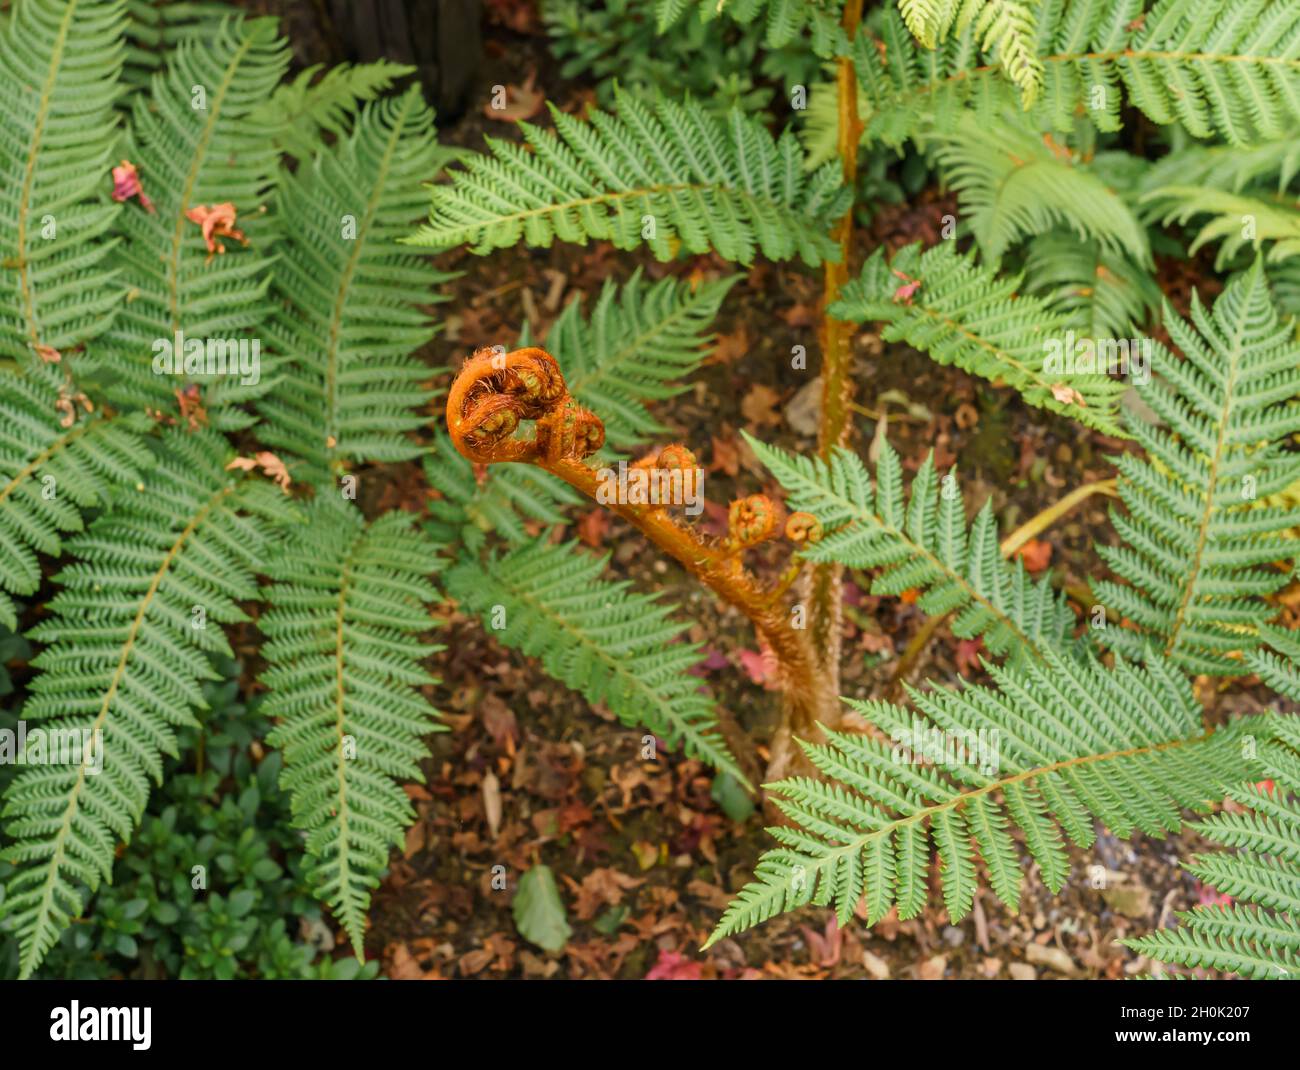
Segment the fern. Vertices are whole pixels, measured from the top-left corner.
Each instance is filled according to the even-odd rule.
[[[932,841],[938,852],[945,907],[953,922],[967,914],[978,886],[977,857],[985,864],[988,886],[1012,912],[1018,910],[1023,856],[1009,829],[1017,829],[1047,888],[1059,892],[1071,870],[1060,832],[1082,848],[1092,844],[1094,818],[1124,838],[1137,829],[1158,839],[1180,828],[1180,808],[1207,806],[1206,779],[1242,777],[1247,769],[1239,737],[1255,722],[1241,722],[1206,738],[1191,685],[1158,655],[1142,668],[1118,658],[1113,668],[1048,652],[1045,660],[989,670],[997,686],[926,692],[909,689],[913,710],[878,701],[848,703],[896,742],[894,747],[873,737],[827,731],[825,744],[802,744],[806,755],[828,780],[793,778],[768,786],[791,825],[770,830],[781,846],[764,854],[755,876],[724,914],[709,943],[805,904],[834,905],[842,925],[864,895],[869,925],[879,921],[896,903],[900,918],[916,917],[926,905]],[[964,746],[939,766],[922,763],[934,731]]]
[[[126,28],[126,62],[123,74],[123,81],[134,88],[147,88],[151,78],[163,65],[167,53],[184,40],[196,40],[208,43],[216,38],[225,19],[238,14],[238,8],[219,0],[124,0],[129,19]]]
[[[460,542],[470,554],[477,554],[483,547],[487,533],[494,533],[513,546],[530,541],[529,527],[554,527],[567,522],[561,508],[579,505],[584,499],[557,477],[530,465],[490,465],[481,482],[476,479],[472,464],[457,452],[446,433],[438,430],[432,450],[424,456],[424,474],[430,486],[442,496],[427,506],[433,520],[430,531],[444,543]]]
[[[1151,261],[1145,233],[1133,212],[1111,188],[1059,144],[1047,145],[1042,137],[1021,123],[1000,122],[990,125],[967,115],[950,133],[935,135],[932,139],[946,182],[958,193],[960,204],[984,256],[996,265],[1010,246],[1025,237],[1043,233],[1062,225],[1073,228],[1080,239],[1094,239],[1110,254],[1125,253],[1144,266]]]
[[[853,322],[878,321],[885,325],[881,336],[887,341],[905,341],[940,362],[1015,388],[1027,403],[1071,417],[1108,434],[1121,434],[1116,408],[1123,384],[1098,372],[1071,366],[1067,347],[1068,320],[1036,296],[1014,296],[1023,284],[1020,276],[997,276],[945,242],[922,252],[919,243],[904,247],[888,263],[881,248],[864,265],[861,275],[844,287],[840,300],[830,309],[834,315]]]
[[[1179,926],[1122,942],[1154,960],[1192,967],[1214,969],[1260,979],[1296,979],[1300,974],[1300,801],[1300,735],[1293,717],[1276,721],[1279,740],[1266,745],[1261,752],[1262,773],[1273,782],[1243,782],[1227,790],[1230,798],[1248,812],[1221,812],[1193,826],[1203,837],[1237,851],[1200,854],[1184,866],[1201,880],[1237,900],[1226,904],[1200,906],[1177,914]]]
[[[405,251],[395,240],[419,214],[424,198],[417,184],[436,170],[438,154],[432,139],[432,115],[415,87],[400,96],[362,107],[354,133],[294,175],[283,176],[277,202],[285,236],[273,271],[279,312],[267,327],[279,351],[290,357],[282,380],[258,406],[266,419],[259,433],[268,443],[302,457],[317,474],[367,460],[391,462],[419,455],[420,448],[407,434],[426,421],[421,410],[434,394],[419,385],[430,377],[430,368],[409,355],[435,335],[424,310],[431,289],[448,279],[425,259]]]
[[[821,57],[828,58],[841,52],[847,44],[840,22],[840,0],[655,0],[658,28],[661,33],[692,14],[706,22],[725,14],[741,24],[762,20],[765,27],[764,43],[770,48],[781,48],[795,41],[807,29],[813,51]]]
[[[1026,107],[1032,105],[1041,91],[1044,77],[1043,66],[1037,54],[1035,3],[1018,0],[898,0],[899,11],[910,32],[924,48],[934,49],[946,39],[951,28],[959,35],[971,29],[973,38],[985,52],[996,55],[1003,72],[1010,82],[1019,88]]]
[[[838,247],[827,234],[831,220],[843,212],[849,191],[842,189],[837,167],[828,165],[807,176],[796,137],[788,131],[775,141],[760,123],[733,110],[729,119],[716,118],[690,99],[680,104],[658,95],[649,104],[620,91],[616,95],[617,115],[597,111],[585,122],[552,108],[556,134],[521,121],[527,148],[489,139],[490,153],[467,157],[448,185],[434,186],[430,222],[408,241],[441,248],[470,242],[476,255],[519,244],[548,247],[555,239],[583,243],[592,238],[610,241],[619,250],[646,243],[657,258],[667,260],[681,248],[696,254],[714,250],[727,260],[749,264],[758,250],[775,261],[798,255],[808,264],[838,257]]]
[[[270,130],[255,123],[250,114],[277,83],[288,61],[286,45],[275,37],[275,20],[227,20],[210,46],[187,37],[175,49],[166,72],[155,75],[152,95],[134,97],[130,153],[156,212],[133,204],[119,217],[126,241],[120,250],[121,280],[131,289],[114,325],[94,354],[102,375],[119,377],[106,391],[110,399],[125,407],[175,408],[174,392],[190,380],[206,385],[205,402],[214,428],[234,429],[248,425],[252,418],[231,406],[269,388],[272,357],[264,352],[257,383],[241,384],[238,377],[185,376],[154,374],[155,342],[173,341],[178,330],[188,340],[245,338],[266,317],[270,259],[266,254],[274,229],[262,213],[275,181],[277,156]],[[226,254],[211,257],[198,226],[185,212],[227,202],[236,205],[236,226],[248,236],[249,250],[230,238]]]
[[[107,504],[113,486],[138,481],[140,471],[148,467],[151,456],[139,437],[150,421],[136,414],[109,418],[98,412],[90,416],[68,404],[67,415],[78,418],[60,420],[56,407],[60,398],[60,378],[53,370],[34,369],[27,376],[0,370],[0,624],[17,631],[17,612],[10,595],[31,595],[38,589],[41,573],[37,553],[57,557],[61,552],[61,533],[81,531],[84,509]]]
[[[1300,703],[1300,643],[1294,631],[1273,625],[1260,625],[1259,635],[1267,644],[1247,653],[1246,661],[1270,688]]]
[[[1091,339],[1124,337],[1137,332],[1160,306],[1161,293],[1152,276],[1125,254],[1106,250],[1099,241],[1082,241],[1060,229],[1036,236],[1029,245],[1024,270],[1027,292],[1043,297],[1049,307],[1063,316],[1065,325]]]
[[[1231,281],[1210,311],[1195,299],[1189,324],[1167,309],[1164,318],[1170,337],[1186,359],[1178,360],[1162,346],[1153,345],[1152,370],[1160,377],[1137,387],[1140,396],[1167,426],[1151,426],[1139,419],[1128,420],[1129,430],[1149,456],[1144,460],[1130,453],[1116,459],[1123,510],[1112,509],[1112,519],[1122,543],[1097,550],[1128,586],[1107,580],[1093,585],[1098,597],[1129,620],[1132,627],[1098,630],[1104,642],[1129,656],[1138,656],[1145,645],[1158,645],[1178,666],[1195,673],[1234,673],[1241,667],[1234,653],[1252,645],[1251,636],[1272,612],[1261,597],[1285,585],[1287,574],[1265,567],[1274,561],[1295,559],[1298,542],[1284,533],[1300,523],[1300,511],[1259,504],[1300,478],[1300,458],[1280,445],[1300,429],[1294,374],[1300,355],[1292,325],[1279,323],[1259,261],[1247,272]]]
[[[669,618],[672,609],[648,596],[628,592],[629,583],[600,579],[608,559],[577,551],[575,544],[550,545],[543,538],[503,555],[459,563],[446,573],[447,592],[483,618],[496,639],[542,661],[547,672],[595,703],[603,702],[625,725],[646,727],[672,746],[680,742],[685,752],[748,783],[717,731],[713,703],[699,691],[700,681],[686,671],[701,659],[699,645],[677,641],[687,627]]]
[[[1161,0],[1148,9],[1142,0],[1045,0],[1038,9],[1034,48],[1042,67],[1042,92],[1024,95],[999,67],[981,63],[975,26],[954,34],[932,52],[917,46],[897,12],[885,11],[880,26],[880,45],[866,30],[854,39],[852,55],[869,105],[864,116],[867,139],[895,145],[935,125],[951,125],[969,108],[983,119],[993,118],[1028,97],[1034,122],[1062,131],[1072,129],[1081,108],[1101,130],[1118,130],[1124,99],[1158,125],[1180,123],[1196,138],[1222,137],[1239,146],[1280,137],[1300,118],[1300,60],[1293,48],[1300,12],[1289,0],[1262,0],[1246,8],[1232,0]]]
[[[695,370],[706,355],[714,336],[706,332],[737,275],[697,285],[668,278],[647,286],[638,270],[621,288],[609,280],[602,289],[589,320],[581,318],[577,302],[570,302],[549,330],[546,348],[561,363],[569,390],[588,407],[600,414],[605,424],[607,443],[618,448],[628,448],[668,431],[646,408],[646,402],[672,398],[687,388],[673,382]]]
[[[321,72],[323,65],[317,64],[304,69],[293,80],[279,85],[267,100],[255,109],[254,117],[260,123],[281,128],[277,140],[281,149],[301,161],[310,161],[317,153],[325,132],[338,139],[348,135],[363,104],[378,99],[398,80],[414,72],[416,68],[381,59],[365,64],[340,64]]]
[[[124,23],[122,5],[114,0],[20,0],[0,35],[0,155],[0,187],[4,187],[7,209],[0,216],[0,356],[26,363],[39,351],[47,360],[100,334],[111,321],[121,293],[105,260],[115,243],[105,236],[120,208],[101,197],[119,133],[113,111],[123,54],[120,37]]]
[[[838,562],[857,569],[879,569],[870,589],[875,595],[898,595],[909,589],[919,589],[918,607],[931,616],[957,612],[951,630],[962,639],[982,636],[990,652],[1045,660],[1047,650],[1064,647],[1073,626],[1073,613],[1046,581],[1030,582],[1021,562],[1008,563],[1001,554],[990,499],[968,529],[954,471],[939,480],[932,454],[921,464],[905,497],[899,457],[886,441],[881,448],[874,486],[864,463],[853,453],[838,448],[828,462],[784,453],[746,436],[752,448],[788,492],[792,508],[812,513],[821,523],[824,535],[801,554],[812,562]]]
[[[197,723],[193,712],[204,707],[199,682],[217,677],[208,656],[233,654],[219,624],[247,619],[237,602],[257,596],[252,570],[265,556],[272,522],[288,522],[293,512],[279,489],[264,479],[233,476],[222,468],[228,447],[217,435],[173,432],[162,439],[147,482],[68,544],[75,561],[55,577],[64,587],[48,604],[53,615],[28,633],[48,645],[32,662],[42,671],[32,684],[22,715],[42,728],[101,740],[102,771],[94,772],[94,757],[84,746],[70,764],[26,764],[7,790],[3,814],[10,843],[2,857],[18,867],[8,880],[2,909],[14,923],[21,947],[21,972],[28,977],[65,926],[85,908],[86,895],[110,877],[116,842],[129,840],[147,801],[150,781],[162,776],[161,754],[176,755],[176,729]]]
[[[419,638],[433,624],[426,606],[438,600],[437,590],[424,578],[435,562],[435,545],[413,527],[414,516],[392,511],[367,524],[356,507],[326,493],[313,504],[303,531],[277,554],[269,568],[276,582],[265,592],[272,608],[258,623],[268,641],[262,649],[270,667],[261,678],[269,690],[264,712],[281,720],[268,739],[284,751],[286,764],[281,783],[291,794],[295,821],[307,832],[306,851],[314,859],[317,894],[331,906],[361,958],[369,890],[378,884],[391,846],[400,846],[414,813],[399,780],[423,781],[418,762],[428,754],[421,737],[437,729],[436,712],[413,688],[437,682],[418,663],[439,649]]]

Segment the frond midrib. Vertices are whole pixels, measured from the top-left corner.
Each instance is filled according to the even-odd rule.
[[[20,288],[23,296],[24,314],[27,321],[28,335],[34,346],[41,342],[27,251],[28,220],[35,178],[36,165],[40,155],[39,146],[42,140],[54,89],[78,0],[69,0],[56,39],[45,81],[42,88],[36,119],[29,142],[27,161],[18,206],[17,252]]]
[[[122,646],[122,651],[99,710],[90,729],[92,733],[101,732],[146,615],[160,586],[185,544],[207,517],[237,486],[233,483],[222,487],[195,513],[169,549],[143,596]],[[50,910],[62,860],[66,852],[66,842],[79,806],[80,795],[85,784],[87,756],[83,753],[59,829],[54,838],[54,850],[48,862],[40,903],[35,913],[33,931],[39,933]],[[33,940],[23,960],[23,977],[30,976],[43,956],[35,954],[40,942]]]

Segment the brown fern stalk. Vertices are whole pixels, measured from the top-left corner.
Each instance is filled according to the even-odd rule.
[[[777,536],[782,530],[782,509],[763,494],[735,500],[729,507],[729,532],[723,540],[706,537],[679,521],[662,505],[601,501],[599,472],[585,460],[604,445],[604,423],[570,396],[556,360],[542,348],[530,347],[505,353],[489,348],[479,349],[465,364],[449,391],[446,411],[451,440],[466,459],[482,465],[505,462],[528,463],[548,471],[627,521],[724,600],[744,613],[777,659],[786,715],[778,739],[792,735],[815,739],[817,723],[832,725],[838,721],[838,694],[820,665],[809,630],[795,627],[784,599],[785,582],[767,590],[743,565],[743,551]],[[696,468],[695,458],[685,447],[673,444],[635,463],[641,467]],[[784,532],[795,543],[820,537],[818,522],[807,514],[796,513],[785,519]],[[785,771],[769,767],[768,779]],[[531,438],[526,435],[528,421],[533,424]]]
[[[819,336],[823,355],[821,372],[822,390],[818,442],[819,455],[827,460],[835,447],[848,445],[851,433],[852,389],[852,324],[831,317],[828,311],[849,279],[854,209],[852,194],[856,189],[858,153],[863,127],[857,105],[858,94],[855,70],[851,58],[844,55],[837,60],[838,121],[837,126],[837,148],[845,187],[851,192],[850,202],[833,233],[841,248],[838,262],[825,262]],[[839,692],[842,627],[842,598],[843,566],[837,563],[822,563],[813,567],[806,593],[810,604],[809,619],[814,647],[819,659],[819,668],[833,691]],[[841,24],[850,40],[857,34],[863,9],[862,0],[847,0]],[[793,746],[778,739],[778,745]]]

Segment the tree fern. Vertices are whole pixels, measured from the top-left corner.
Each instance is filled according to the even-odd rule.
[[[232,475],[223,468],[228,448],[215,434],[174,432],[162,438],[147,482],[68,544],[74,561],[55,577],[64,587],[48,604],[52,615],[28,633],[47,646],[32,662],[42,672],[31,685],[22,716],[45,730],[99,734],[103,769],[96,773],[86,748],[73,763],[25,765],[6,792],[3,815],[10,844],[2,856],[18,867],[7,883],[3,911],[14,924],[22,948],[22,975],[29,976],[63,929],[85,907],[86,895],[110,877],[116,842],[129,839],[147,801],[150,780],[162,777],[162,754],[176,755],[176,729],[197,723],[193,711],[203,708],[200,681],[216,678],[209,654],[233,655],[220,624],[247,619],[237,602],[257,596],[252,569],[266,555],[270,522],[289,520],[291,507],[279,489],[262,478]]]
[[[971,29],[973,40],[978,42],[983,51],[996,56],[1007,79],[1019,88],[1025,105],[1032,105],[1041,91],[1044,77],[1042,63],[1037,54],[1037,27],[1034,0],[898,0],[899,11],[910,32],[924,48],[934,49],[946,39],[951,29],[959,35]]]
[[[584,243],[591,238],[607,240],[622,250],[645,243],[659,259],[669,259],[681,248],[696,254],[712,250],[732,262],[751,263],[757,251],[777,261],[799,254],[808,265],[839,255],[828,233],[830,223],[844,208],[848,191],[842,189],[838,169],[830,164],[807,176],[797,139],[788,131],[775,140],[759,122],[733,110],[729,119],[716,118],[690,99],[680,104],[659,96],[648,102],[617,92],[617,115],[597,111],[585,122],[552,108],[555,133],[521,121],[527,148],[488,138],[489,153],[467,157],[448,185],[434,186],[430,222],[409,240],[415,244],[442,248],[468,242],[478,255],[520,243],[546,247],[556,239]]]
[[[1300,12],[1289,0],[1260,0],[1245,6],[1233,0],[1163,0],[1148,7],[1142,0],[1045,0],[1037,10],[1036,51],[1043,69],[1042,89],[1031,109],[1035,121],[1059,130],[1071,130],[1081,108],[1102,130],[1118,130],[1124,99],[1158,125],[1180,123],[1196,138],[1220,135],[1238,146],[1281,137],[1300,115],[1300,59],[1294,49]],[[973,26],[930,51],[914,43],[900,15],[887,10],[880,23],[880,44],[865,30],[853,42],[854,63],[867,98],[866,138],[897,144],[934,124],[951,125],[968,107],[984,118],[1020,104],[1021,94],[999,67],[982,63]]]
[[[647,286],[639,270],[621,287],[607,280],[588,319],[581,317],[578,302],[570,302],[553,324],[547,337],[547,349],[561,364],[569,390],[585,405],[601,415],[608,445],[626,449],[668,431],[646,408],[646,402],[674,397],[687,387],[676,382],[700,366],[714,337],[709,329],[721,303],[738,276],[733,276],[696,285],[669,277]]]
[[[419,215],[425,199],[418,183],[433,176],[440,156],[432,137],[432,115],[415,86],[402,95],[364,106],[351,136],[283,179],[277,201],[284,234],[274,272],[278,312],[267,328],[278,350],[289,357],[282,380],[258,406],[266,419],[259,434],[268,443],[305,459],[313,471],[336,469],[349,462],[402,460],[418,455],[420,448],[407,434],[427,420],[421,411],[433,392],[420,384],[431,377],[430,368],[410,355],[435,335],[425,310],[431,290],[448,278],[423,258],[405,250],[395,241]]]
[[[263,214],[275,180],[277,155],[269,129],[254,122],[251,113],[276,85],[289,59],[284,42],[276,38],[274,20],[227,20],[210,46],[187,37],[176,47],[165,73],[155,75],[152,95],[134,97],[130,152],[156,212],[133,204],[119,217],[126,241],[119,251],[122,281],[131,289],[114,326],[103,338],[95,356],[106,374],[119,377],[108,395],[123,406],[150,405],[174,411],[176,390],[192,380],[207,386],[205,401],[214,427],[231,428],[247,425],[250,418],[229,407],[268,388],[272,358],[264,351],[258,383],[241,385],[238,377],[155,375],[155,342],[173,342],[178,331],[188,340],[248,338],[268,310],[270,222]],[[225,255],[211,255],[198,226],[185,213],[228,202],[235,204],[237,228],[246,234],[250,249],[229,238]]]
[[[120,208],[102,197],[119,133],[113,110],[123,58],[121,35],[124,23],[121,0],[19,0],[0,36],[0,155],[0,180],[8,208],[0,216],[0,356],[26,363],[39,351],[48,359],[101,333],[111,320],[122,293],[104,259],[115,244],[104,236]]]
[[[1261,625],[1259,629],[1260,636],[1267,644],[1247,653],[1247,662],[1268,686],[1296,702],[1300,702],[1300,640],[1295,631],[1274,625]]]
[[[926,906],[932,843],[937,848],[945,906],[953,922],[969,912],[978,883],[977,857],[983,860],[989,887],[1012,912],[1018,908],[1022,872],[1032,858],[1049,890],[1060,891],[1071,871],[1061,832],[1083,848],[1092,843],[1094,818],[1125,838],[1136,829],[1159,838],[1180,828],[1180,808],[1205,808],[1212,780],[1239,778],[1248,772],[1240,738],[1255,722],[1241,722],[1207,737],[1190,683],[1157,654],[1142,668],[1118,658],[1112,668],[1050,652],[1045,659],[990,670],[996,686],[924,692],[909,688],[913,709],[876,701],[849,704],[894,739],[894,747],[874,737],[827,731],[827,742],[802,747],[825,780],[796,777],[768,786],[791,825],[769,830],[782,845],[764,854],[754,879],[730,905],[708,943],[809,903],[834,906],[843,925],[864,896],[870,925],[880,920],[896,903],[900,918],[914,917]],[[933,733],[951,748],[942,765],[921,763]]]
[[[61,377],[51,369],[33,368],[26,376],[0,370],[0,624],[17,631],[17,611],[9,595],[30,595],[38,589],[41,573],[38,552],[57,558],[61,551],[61,534],[83,530],[82,509],[107,504],[113,486],[138,481],[140,471],[150,465],[150,455],[139,436],[150,423],[144,416],[130,415],[113,418],[68,407],[65,418],[59,416]]]
[[[1275,720],[1278,740],[1265,745],[1260,754],[1261,773],[1267,780],[1240,783],[1227,790],[1230,798],[1247,811],[1241,814],[1223,811],[1192,825],[1202,836],[1236,851],[1198,854],[1185,868],[1234,902],[1203,906],[1177,914],[1179,925],[1122,942],[1156,961],[1223,971],[1257,979],[1300,979],[1300,800],[1300,734],[1294,717]]]
[[[416,68],[382,59],[362,64],[342,63],[324,70],[320,63],[300,71],[291,81],[283,82],[254,113],[259,121],[279,128],[278,143],[283,150],[301,161],[310,161],[318,152],[325,133],[341,139],[350,133],[362,104],[378,99],[398,80],[414,72]]]
[[[460,542],[471,555],[481,551],[488,533],[495,534],[514,546],[530,541],[529,526],[551,528],[568,521],[561,509],[581,503],[584,499],[559,478],[531,465],[490,465],[480,482],[470,462],[458,453],[445,433],[438,429],[432,450],[424,456],[424,474],[430,486],[441,496],[428,504],[433,534],[446,543]]]
[[[1125,337],[1137,333],[1160,307],[1161,292],[1149,272],[1124,254],[1107,250],[1096,240],[1082,241],[1060,229],[1036,236],[1028,246],[1024,275],[1027,292],[1043,297],[1051,309],[1061,314],[1067,327],[1092,339]]]
[[[239,13],[232,4],[213,0],[124,0],[129,18],[126,28],[127,50],[123,81],[136,88],[147,88],[151,78],[163,65],[166,55],[183,40],[211,41],[219,34],[222,21]]]
[[[781,48],[793,42],[807,30],[810,44],[817,55],[828,58],[845,48],[846,40],[840,25],[842,0],[655,0],[658,26],[661,33],[682,19],[694,16],[706,22],[724,15],[744,24],[761,19],[765,27],[764,43],[770,48]]]
[[[1177,665],[1197,673],[1234,673],[1241,668],[1235,653],[1254,645],[1251,636],[1272,612],[1261,597],[1285,585],[1287,574],[1266,567],[1274,561],[1295,559],[1298,543],[1285,532],[1300,523],[1300,511],[1260,504],[1300,478],[1300,459],[1281,445],[1300,430],[1295,372],[1300,356],[1292,324],[1278,322],[1260,262],[1231,282],[1210,311],[1194,299],[1190,324],[1166,309],[1164,320],[1171,338],[1185,359],[1179,361],[1162,346],[1152,346],[1152,367],[1158,378],[1136,389],[1165,427],[1130,418],[1128,428],[1147,454],[1147,460],[1129,453],[1116,459],[1123,510],[1111,510],[1121,545],[1097,547],[1100,554],[1128,586],[1104,579],[1093,586],[1099,597],[1129,620],[1131,627],[1109,627],[1095,633],[1115,649],[1136,657],[1146,644],[1159,645]]]
[[[932,137],[946,182],[957,192],[963,213],[985,257],[996,264],[1010,246],[1023,238],[1064,226],[1074,230],[1080,239],[1095,239],[1108,253],[1125,253],[1144,266],[1151,261],[1144,229],[1123,199],[1076,157],[1055,141],[1050,145],[1035,131],[1021,123],[999,122],[991,125],[968,115],[949,132]]]
[[[931,616],[957,611],[951,630],[963,639],[981,636],[992,653],[1044,659],[1046,650],[1065,646],[1074,622],[1073,614],[1047,581],[1031,582],[1021,562],[1009,563],[1001,555],[991,500],[987,500],[969,530],[954,471],[940,480],[931,453],[915,474],[908,497],[904,495],[900,459],[887,442],[882,446],[874,485],[864,464],[854,453],[838,448],[828,462],[789,454],[749,438],[751,447],[787,491],[791,508],[811,513],[819,519],[825,534],[801,552],[803,557],[813,562],[837,562],[859,569],[880,569],[872,582],[872,594],[897,595],[911,588],[921,591],[916,605]]]
[[[307,833],[306,850],[315,861],[316,892],[332,908],[361,958],[369,890],[378,884],[391,847],[399,845],[415,814],[399,781],[423,779],[418,762],[428,754],[422,737],[438,729],[435,710],[414,688],[436,682],[419,664],[439,648],[420,639],[433,623],[427,607],[439,597],[426,577],[436,563],[434,544],[417,529],[412,515],[393,511],[367,524],[356,507],[327,492],[315,501],[303,530],[277,553],[269,568],[276,582],[265,592],[272,607],[258,622],[268,640],[262,650],[270,666],[261,679],[270,691],[263,710],[280,721],[268,741],[284,750],[286,765],[281,782],[291,794],[295,819]]]
[[[677,641],[687,626],[670,618],[672,608],[644,595],[628,592],[629,583],[600,578],[608,559],[580,552],[574,544],[550,545],[543,538],[502,555],[458,563],[445,574],[448,593],[483,618],[495,639],[540,659],[547,672],[595,703],[603,702],[625,725],[647,728],[671,745],[680,743],[686,753],[746,781],[717,730],[713,702],[700,692],[700,680],[686,671],[702,658],[698,644]]]
[[[1121,434],[1116,408],[1124,384],[1096,371],[1073,367],[1066,351],[1068,320],[1039,297],[1014,295],[1023,287],[1020,276],[999,276],[957,252],[948,241],[922,252],[919,243],[903,248],[888,263],[881,248],[865,264],[859,278],[847,284],[831,312],[843,320],[883,322],[882,337],[887,341],[904,341],[926,352],[939,363],[955,365],[968,372],[1014,387],[1029,404],[1066,415],[1108,434]],[[1059,368],[1048,359],[1059,356]]]

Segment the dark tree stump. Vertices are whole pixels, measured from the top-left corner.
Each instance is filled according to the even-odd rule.
[[[416,66],[430,102],[434,105],[441,120],[453,118],[463,112],[482,56],[481,24],[482,0],[326,0],[337,43],[347,59],[366,62],[384,58]]]

